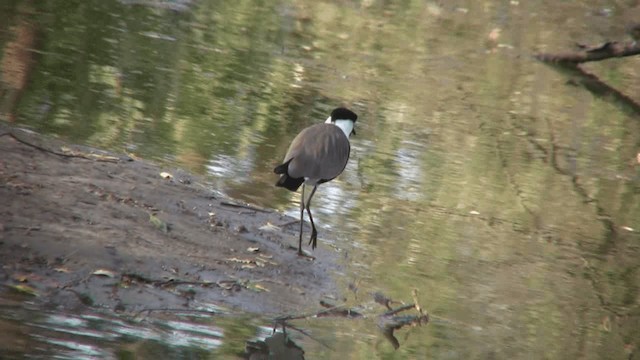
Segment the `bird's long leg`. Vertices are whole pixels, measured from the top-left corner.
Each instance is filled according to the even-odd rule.
[[[312,249],[315,249],[317,245],[317,232],[315,226],[310,209],[310,206],[311,200],[316,191],[317,187],[315,184],[305,206],[310,219],[312,230],[311,236],[309,242],[312,246]]]
[[[305,209],[304,200],[305,185],[303,182],[300,204],[300,223],[299,242],[298,253],[299,255],[303,255],[301,247],[302,241],[303,225],[304,207]]]

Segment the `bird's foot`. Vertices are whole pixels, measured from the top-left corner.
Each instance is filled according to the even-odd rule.
[[[310,237],[309,244],[310,246],[311,244],[313,250],[314,249],[317,247],[317,231],[314,229],[312,229],[312,232]]]

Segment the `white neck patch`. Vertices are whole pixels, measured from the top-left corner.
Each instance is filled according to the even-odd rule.
[[[327,123],[332,123],[337,126],[343,131],[348,138],[352,132],[354,127],[354,123],[352,120],[344,119],[336,119],[335,122],[331,122],[331,117],[330,117],[324,122]]]

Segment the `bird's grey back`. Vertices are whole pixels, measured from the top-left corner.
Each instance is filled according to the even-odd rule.
[[[300,132],[292,142],[283,162],[285,163],[291,159],[289,164],[287,173],[294,178],[306,177],[311,179],[328,181],[339,175],[344,169],[349,158],[350,150],[350,146],[348,138],[338,126],[326,123],[321,123],[309,127]]]

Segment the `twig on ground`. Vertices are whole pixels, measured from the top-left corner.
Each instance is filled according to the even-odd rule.
[[[266,209],[262,209],[254,206],[244,204],[240,204],[226,201],[222,201],[220,204],[224,206],[234,207],[238,208],[242,208],[259,212],[268,213],[272,212],[271,211]]]

